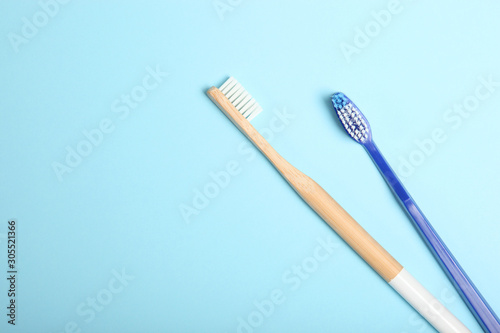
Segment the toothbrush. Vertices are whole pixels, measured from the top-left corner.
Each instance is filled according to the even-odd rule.
[[[267,158],[308,205],[331,227],[388,283],[431,324],[440,332],[471,332],[409,273],[346,212],[326,191],[310,178],[294,167],[275,151],[272,147],[249,122],[247,118],[252,118],[255,114],[262,111],[261,107],[232,76],[220,88],[212,87],[206,92],[210,98],[236,126]]]
[[[412,219],[418,230],[456,288],[485,332],[500,332],[500,324],[498,318],[444,243],[402,184],[385,159],[372,139],[372,133],[368,121],[352,101],[341,92],[332,95],[332,102],[335,110],[345,130],[353,139],[364,147],[375,163],[389,185]]]

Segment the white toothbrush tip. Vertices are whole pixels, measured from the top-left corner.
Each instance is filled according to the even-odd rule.
[[[258,115],[263,109],[247,91],[232,77],[231,77],[223,83],[219,88],[219,89],[228,99],[239,112],[246,118],[250,121]]]

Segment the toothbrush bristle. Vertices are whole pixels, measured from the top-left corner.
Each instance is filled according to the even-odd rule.
[[[238,111],[246,118],[250,121],[258,115],[263,109],[247,91],[242,87],[240,83],[232,77],[231,77],[221,85],[219,89],[229,100]]]
[[[371,132],[368,122],[362,113],[350,99],[342,93],[338,92],[332,96],[332,101],[335,111],[347,133],[357,142],[363,144],[369,139]]]

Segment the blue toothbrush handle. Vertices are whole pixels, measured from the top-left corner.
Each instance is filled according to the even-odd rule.
[[[449,250],[428,221],[413,199],[404,187],[383,156],[373,141],[369,141],[363,144],[391,188],[412,218],[420,233],[435,256],[438,258],[441,265],[452,282],[485,332],[500,333],[500,321],[493,311]]]

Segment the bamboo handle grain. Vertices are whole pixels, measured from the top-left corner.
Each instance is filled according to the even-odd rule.
[[[313,180],[294,167],[275,151],[272,147],[249,122],[232,104],[218,88],[212,86],[207,93],[211,99],[226,115],[270,161],[295,190],[327,224],[331,227],[387,282],[393,280],[403,269],[402,265],[398,262],[349,215],[327,192]]]

